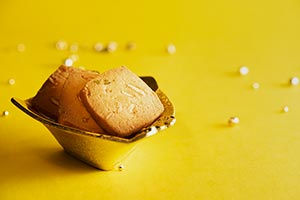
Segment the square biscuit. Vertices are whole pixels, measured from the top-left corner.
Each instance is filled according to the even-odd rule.
[[[88,82],[82,90],[80,95],[84,104],[95,120],[108,134],[123,137],[128,137],[139,130],[149,125],[162,114],[164,108],[156,93],[144,82],[135,74],[125,67],[122,67],[110,70],[103,73]]]
[[[36,110],[51,118],[55,120],[57,120],[57,119],[59,115],[59,102],[63,87],[70,73],[71,69],[63,65],[62,64],[56,71],[52,73],[39,90],[36,95],[32,98],[31,103],[32,107]]]
[[[70,67],[69,70],[70,72],[68,77],[65,82],[60,98],[59,105],[59,113],[58,122],[61,124],[66,125],[77,128],[83,130],[100,133],[104,133],[103,129],[97,124],[89,113],[86,109],[81,100],[79,94],[81,90],[85,85],[88,81],[98,76],[100,74],[93,71],[85,70],[77,68]]]

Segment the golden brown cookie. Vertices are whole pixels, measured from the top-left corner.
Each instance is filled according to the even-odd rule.
[[[77,68],[70,67],[70,72],[62,90],[60,97],[58,122],[62,124],[77,128],[83,130],[94,132],[105,133],[94,120],[86,109],[81,100],[79,94],[81,90],[88,81],[98,76],[99,73],[92,71],[85,70]]]
[[[59,113],[59,102],[63,87],[68,77],[70,72],[70,68],[66,67],[67,66],[62,65],[52,74],[50,76],[45,82],[39,90],[37,94],[32,98],[31,103],[32,107],[39,112],[55,120],[57,120]]]
[[[135,74],[125,67],[122,67],[110,70],[103,73],[88,82],[82,90],[80,95],[84,104],[95,120],[108,134],[114,135],[122,137],[127,137],[141,129],[149,125],[162,114],[164,108],[155,92]]]

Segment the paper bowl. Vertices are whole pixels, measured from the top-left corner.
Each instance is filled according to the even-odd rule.
[[[159,89],[155,80],[153,77],[141,77],[157,94],[164,107],[164,111],[160,117],[149,126],[139,131],[130,138],[124,138],[97,133],[90,132],[81,130],[60,124],[49,118],[35,111],[31,107],[31,99],[23,100],[16,98],[12,98],[11,101],[15,106],[34,119],[40,122],[49,129],[52,134],[67,153],[88,164],[102,170],[115,170],[120,169],[120,164],[125,158],[135,147],[139,143],[144,139],[159,132],[160,131],[173,125],[176,120],[174,115],[175,113],[173,105],[165,94]]]

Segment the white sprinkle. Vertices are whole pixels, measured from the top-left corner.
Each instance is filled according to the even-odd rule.
[[[59,50],[66,50],[68,46],[67,42],[63,40],[60,40],[56,42],[56,49]]]
[[[27,49],[26,48],[25,44],[21,43],[17,45],[17,51],[19,52],[23,52]]]
[[[3,111],[2,115],[4,116],[8,116],[9,115],[9,111],[5,110],[6,111]]]
[[[118,44],[116,42],[112,41],[113,42],[109,42],[107,47],[107,51],[111,53],[112,52],[116,51],[118,46]]]
[[[244,76],[248,74],[249,72],[249,68],[247,66],[243,66],[241,67],[240,67],[239,71],[240,75]]]
[[[98,42],[94,45],[94,49],[96,52],[100,52],[104,50],[104,45],[102,43]]]
[[[299,83],[299,78],[297,77],[292,77],[290,80],[290,84],[295,86],[296,85],[300,84]]]
[[[173,54],[176,53],[176,48],[174,44],[170,44],[166,46],[168,47],[166,49],[169,54]]]
[[[228,124],[231,126],[237,125],[240,121],[238,117],[230,117],[228,121]]]
[[[260,84],[256,82],[252,84],[252,88],[257,90],[258,89],[260,88]]]
[[[74,62],[78,61],[79,57],[77,54],[72,54],[69,58]]]
[[[15,79],[11,78],[9,79],[8,80],[8,84],[10,85],[14,85],[15,83]]]
[[[77,43],[73,43],[75,44],[71,44],[70,47],[70,51],[74,53],[78,51],[79,47]]]
[[[65,66],[69,67],[73,65],[73,60],[71,58],[67,58],[64,63],[65,65]]]
[[[283,108],[283,112],[285,112],[285,113],[289,112],[289,107],[288,106],[284,106]]]

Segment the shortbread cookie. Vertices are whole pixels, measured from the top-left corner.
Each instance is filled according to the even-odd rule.
[[[149,125],[162,114],[164,108],[156,93],[136,75],[125,67],[121,67],[107,71],[101,74],[97,77],[89,81],[82,90],[80,95],[83,102],[86,107],[97,123],[109,134],[123,137],[127,137],[141,129]]]
[[[51,75],[42,86],[36,95],[32,98],[31,103],[31,104],[34,109],[55,120],[57,120],[59,113],[59,101],[62,91],[64,84],[68,77],[70,72],[70,68],[66,67],[67,66],[62,65],[52,74]]]
[[[70,72],[68,77],[63,87],[59,102],[59,113],[58,122],[62,124],[74,127],[83,130],[94,132],[102,133],[104,132],[94,120],[88,112],[80,99],[79,93],[80,91],[88,81],[98,76],[99,73],[82,69],[70,67]]]

